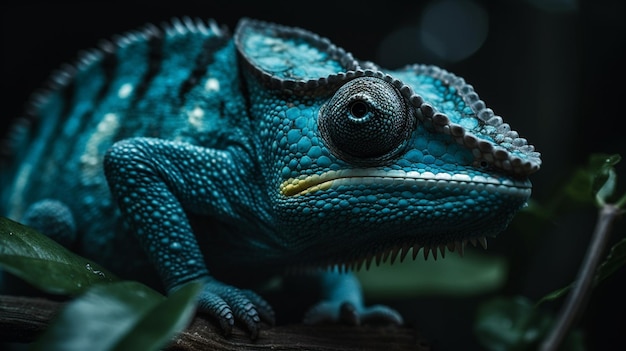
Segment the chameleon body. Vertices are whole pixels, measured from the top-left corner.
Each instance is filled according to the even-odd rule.
[[[532,191],[528,176],[540,168],[540,154],[487,106],[463,79],[438,67],[418,64],[388,71],[370,62],[360,61],[328,40],[306,30],[242,18],[231,37],[228,30],[212,22],[183,18],[159,27],[151,25],[102,43],[53,75],[49,87],[38,93],[13,133],[13,151],[3,167],[2,211],[8,217],[31,225],[125,278],[142,280],[169,293],[192,279],[205,281],[197,308],[215,318],[227,333],[237,321],[256,337],[261,321],[274,322],[274,310],[259,294],[249,290],[256,282],[287,271],[305,274],[285,277],[317,287],[319,301],[305,315],[305,322],[348,321],[356,324],[373,320],[402,323],[401,314],[384,306],[364,306],[357,279],[348,271],[386,260],[403,259],[409,251],[423,250],[424,256],[462,249],[466,243],[481,243],[505,229],[516,212],[525,205]]]

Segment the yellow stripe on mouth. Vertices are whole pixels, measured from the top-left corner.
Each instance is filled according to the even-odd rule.
[[[455,185],[460,188],[468,187],[484,189],[488,191],[501,192],[511,195],[528,196],[530,192],[530,182],[522,180],[512,180],[504,178],[487,177],[479,175],[471,176],[464,174],[454,174],[411,171],[370,169],[350,169],[333,171],[296,178],[291,178],[283,182],[280,187],[280,193],[285,196],[305,195],[322,190],[326,190],[334,186],[350,184],[405,185],[409,184],[414,185],[422,184],[434,187]]]

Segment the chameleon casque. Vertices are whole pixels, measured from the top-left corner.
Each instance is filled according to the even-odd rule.
[[[181,18],[160,26],[151,25],[103,42],[51,76],[50,84],[35,95],[12,133],[13,152],[3,165],[2,214],[30,225],[125,278],[140,280],[169,293],[192,279],[205,282],[197,307],[215,319],[227,334],[237,322],[256,337],[262,321],[275,323],[273,307],[252,288],[267,278],[285,273],[285,287],[304,284],[320,294],[304,315],[304,322],[344,321],[356,324],[372,321],[402,323],[402,315],[387,306],[364,306],[358,281],[349,271],[387,260],[404,259],[408,252],[438,255],[448,251],[462,251],[465,243],[480,243],[504,230],[516,212],[525,205],[532,191],[528,176],[540,168],[540,154],[483,102],[465,80],[436,66],[418,64],[388,71],[371,62],[362,61],[318,35],[305,30],[249,19],[241,19],[232,35],[212,21]]]

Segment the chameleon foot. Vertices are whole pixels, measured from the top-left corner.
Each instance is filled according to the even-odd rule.
[[[73,215],[68,207],[63,203],[56,200],[46,199],[37,202],[28,207],[21,221],[24,224],[30,226],[64,246],[71,247],[76,239],[76,227]]]
[[[367,307],[350,302],[330,301],[323,301],[312,307],[307,313],[303,321],[306,324],[316,324],[328,322],[338,322],[353,325],[359,325],[368,323],[389,324],[399,325],[403,324],[403,318],[398,312],[384,305],[375,305]]]
[[[217,320],[225,335],[229,335],[232,331],[235,322],[242,323],[250,334],[251,339],[257,339],[262,320],[272,325],[275,323],[275,315],[273,309],[265,300],[255,293],[249,290],[241,290],[232,286],[224,284],[214,280],[206,282],[198,298],[198,307],[199,311],[209,314]]]

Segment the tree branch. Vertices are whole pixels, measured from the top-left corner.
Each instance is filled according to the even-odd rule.
[[[366,325],[357,327],[335,324],[309,326],[300,324],[282,325],[264,328],[257,340],[251,341],[247,333],[235,327],[231,336],[224,337],[216,325],[204,317],[196,316],[187,328],[177,336],[164,350],[171,351],[222,350],[296,350],[322,350],[326,351],[339,350],[408,350],[427,351],[431,348],[418,334],[416,330],[407,326],[402,327]],[[40,333],[44,331],[51,320],[61,308],[63,303],[41,298],[23,297],[0,295],[0,341],[26,343],[34,341]]]

